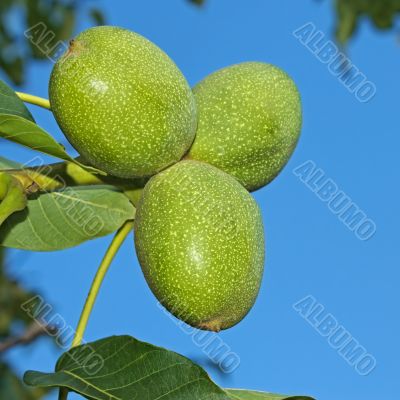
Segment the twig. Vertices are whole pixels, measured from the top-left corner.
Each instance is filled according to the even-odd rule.
[[[41,336],[47,334],[52,335],[56,335],[59,330],[55,327],[42,323],[38,321],[34,321],[26,330],[23,334],[17,337],[11,337],[0,343],[0,354],[1,354],[17,346],[22,345],[27,345],[31,343]]]

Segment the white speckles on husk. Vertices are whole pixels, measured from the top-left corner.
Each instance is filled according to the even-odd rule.
[[[137,209],[135,225],[135,241],[138,258],[147,281],[154,294],[169,311],[192,326],[215,331],[228,328],[238,323],[250,310],[257,296],[262,278],[264,263],[264,235],[261,215],[258,206],[252,197],[236,179],[214,167],[205,163],[189,160],[180,162],[150,179],[145,188]]]
[[[250,62],[231,66],[218,71],[207,77],[193,89],[199,111],[199,124],[196,137],[187,158],[207,162],[234,176],[249,190],[255,190],[267,184],[275,178],[283,168],[293,152],[299,138],[302,121],[301,100],[295,84],[287,74],[273,65],[256,62]]]
[[[160,49],[142,36],[121,28],[105,26],[88,29],[77,36],[64,56],[59,59],[54,68],[50,80],[49,95],[53,111],[58,123],[70,142],[84,158],[97,167],[113,175],[126,178],[150,176],[176,162],[182,157],[192,143],[197,125],[197,116],[194,98],[184,77],[172,60]]]

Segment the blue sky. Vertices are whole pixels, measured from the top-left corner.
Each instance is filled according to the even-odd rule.
[[[254,60],[276,64],[288,72],[298,85],[303,100],[304,124],[298,148],[282,174],[270,185],[254,194],[262,210],[265,225],[267,260],[261,293],[253,310],[242,323],[219,335],[241,359],[240,367],[232,374],[226,375],[208,369],[214,379],[223,386],[247,388],[292,394],[310,394],[322,400],[373,400],[380,398],[396,400],[398,388],[398,333],[399,329],[398,306],[399,257],[395,242],[398,237],[397,205],[400,192],[396,185],[398,168],[397,161],[400,139],[395,127],[399,125],[398,103],[399,81],[399,47],[394,35],[376,33],[366,21],[347,50],[350,59],[376,88],[376,95],[368,102],[362,103],[293,35],[294,31],[310,21],[326,35],[325,41],[332,39],[334,20],[331,2],[250,0],[246,1],[210,0],[204,10],[189,6],[182,0],[152,0],[140,1],[122,0],[118,2],[102,2],[109,23],[131,29],[154,41],[174,59],[192,85],[216,69],[238,62]],[[126,242],[111,269],[97,303],[86,334],[88,341],[115,334],[129,334],[143,340],[172,349],[202,362],[206,361],[201,348],[159,309],[141,273],[130,237]],[[47,254],[30,254],[14,251],[10,252],[10,272],[23,279],[27,287],[40,291],[71,326],[75,327],[92,278],[110,238],[104,238],[67,251]],[[376,233],[367,241],[361,240],[330,209],[293,171],[308,160],[356,204],[376,226]],[[310,319],[305,318],[292,306],[308,296],[324,308],[323,317],[330,313],[336,324],[343,326],[376,361],[376,366],[370,374],[362,376],[329,344],[329,337],[320,335]],[[27,369],[51,371],[60,351],[43,338],[37,346],[14,350],[8,355],[20,373]],[[36,64],[31,67],[25,91],[47,97],[47,84],[52,64]],[[33,157],[33,153],[1,140],[0,155],[26,162]],[[66,143],[50,114],[32,107],[38,122],[62,141]],[[80,30],[89,26],[89,22],[81,19]]]

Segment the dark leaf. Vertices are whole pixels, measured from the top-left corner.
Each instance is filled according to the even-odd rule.
[[[34,122],[33,117],[30,112],[25,105],[23,101],[19,99],[19,97],[15,94],[14,90],[7,85],[4,81],[0,80],[0,114],[7,114],[16,115],[24,118],[33,122]]]
[[[205,3],[205,0],[189,0],[190,2],[196,5],[201,6]]]
[[[345,44],[353,34],[355,32],[358,22],[358,11],[356,7],[351,2],[339,0],[337,2],[337,9],[338,21],[336,31],[336,35],[337,39],[340,43]]]
[[[275,394],[263,392],[256,391],[238,390],[228,389],[230,390],[226,390],[232,400],[314,400],[313,398],[305,396],[292,396]]]
[[[21,164],[11,160],[5,158],[1,156],[0,157],[0,171],[5,170],[11,169],[15,169],[22,168],[22,166]]]
[[[67,1],[63,0],[53,0],[49,1],[31,0],[18,1],[8,0],[0,0],[0,68],[15,84],[19,85],[24,82],[26,65],[33,59],[45,60],[54,59],[54,55],[59,53],[56,49],[58,44],[71,38],[76,27],[76,22],[79,15],[85,13],[87,9],[85,2],[72,0]],[[17,13],[26,18],[20,29],[21,34],[15,35],[3,21],[7,19],[10,12]],[[45,31],[34,40],[24,40],[22,33],[40,23],[46,27]],[[104,24],[104,15],[98,10],[93,13],[90,9],[88,16],[97,23]],[[5,50],[11,50],[12,56],[6,55]]]
[[[38,400],[43,398],[48,391],[40,388],[31,389],[24,385],[7,364],[0,362],[0,399],[9,400]]]
[[[105,25],[106,22],[105,17],[102,11],[99,9],[95,7],[94,7],[90,9],[90,15],[96,25]]]
[[[36,293],[25,290],[22,286],[20,281],[10,276],[10,273],[7,273],[5,264],[6,260],[4,248],[0,247],[0,333],[0,338],[1,344],[4,344],[6,340],[11,340],[21,334],[21,327],[25,330],[29,329],[33,322],[31,315],[26,312],[22,306],[33,298],[41,297]],[[18,264],[14,258],[11,264]],[[23,256],[25,261],[27,256],[25,253]],[[21,267],[20,262],[19,265],[15,265],[15,267]],[[32,305],[32,312],[35,312],[35,310]],[[38,302],[37,306],[38,310],[40,306]],[[0,400],[4,398],[0,396]]]
[[[149,400],[163,399],[186,400],[190,399],[205,400],[230,400],[225,392],[211,381],[206,372],[186,358],[168,350],[145,343],[128,336],[114,336],[75,348],[62,355],[56,366],[56,372],[47,374],[38,372],[28,371],[23,378],[28,385],[39,387],[65,387],[80,394],[86,398],[100,400],[130,400],[134,399]]]
[[[371,0],[367,1],[363,0],[336,0],[337,19],[336,26],[336,36],[338,41],[342,44],[346,44],[350,38],[354,35],[362,18],[366,18],[370,19],[376,28],[383,30],[392,28],[393,24],[394,18],[400,14],[400,2],[397,0]]]
[[[26,62],[25,58],[19,56],[11,59],[5,58],[0,57],[0,67],[16,85],[21,85],[24,83],[25,63]]]
[[[5,247],[16,248],[35,251],[52,251],[64,249],[76,246],[86,241],[107,235],[119,229],[126,221],[134,218],[135,208],[125,195],[110,187],[68,187],[62,191],[41,194],[35,198],[29,200],[26,209],[13,215],[7,219],[0,229],[0,244]]]
[[[63,6],[62,14],[62,18],[59,30],[58,29],[57,36],[58,40],[64,41],[68,40],[72,37],[76,22],[76,14],[77,10],[72,5]]]
[[[79,162],[67,154],[63,147],[58,143],[54,139],[50,134],[34,123],[16,115],[0,114],[0,137],[4,138],[32,149],[54,157],[73,162],[90,172],[94,173],[98,173],[102,175],[106,175],[105,173],[93,167],[84,165]]]
[[[181,400],[193,399],[200,400],[230,400],[314,400],[310,397],[298,396],[287,396],[260,392],[229,389],[225,391],[213,383],[203,369],[186,358],[168,350],[145,343],[128,336],[114,336],[75,348],[62,355],[58,362],[54,373],[45,373],[29,371],[24,375],[24,381],[29,385],[37,387],[64,387],[92,400],[129,400],[133,399],[152,400],[162,399]]]
[[[0,227],[6,219],[15,212],[23,210],[27,205],[27,199],[25,194],[24,189],[20,182],[14,177],[4,172],[0,172]]]

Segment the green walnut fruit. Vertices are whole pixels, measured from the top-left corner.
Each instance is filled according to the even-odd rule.
[[[70,142],[88,162],[114,176],[128,178],[150,176],[180,160],[193,141],[197,124],[197,116],[194,97],[186,80],[172,60],[158,47],[138,34],[118,27],[102,26],[84,31],[71,42],[68,50],[56,63],[51,75],[49,90],[51,106],[57,121]]]
[[[220,170],[208,164],[185,159],[150,179],[145,188],[137,209],[135,224],[135,242],[138,258],[146,279],[151,289],[160,302],[174,315],[192,326],[206,330],[217,331],[231,327],[243,319],[253,305],[257,296],[262,278],[264,263],[264,237],[262,220],[259,208],[253,198],[237,180]]]
[[[284,167],[293,152],[299,138],[302,121],[301,101],[297,88],[289,76],[279,68],[265,63],[251,62],[231,66],[216,72],[206,78],[193,88],[199,112],[199,124],[196,137],[187,158],[207,162],[234,176],[249,190],[255,190],[265,185],[274,179]]]

